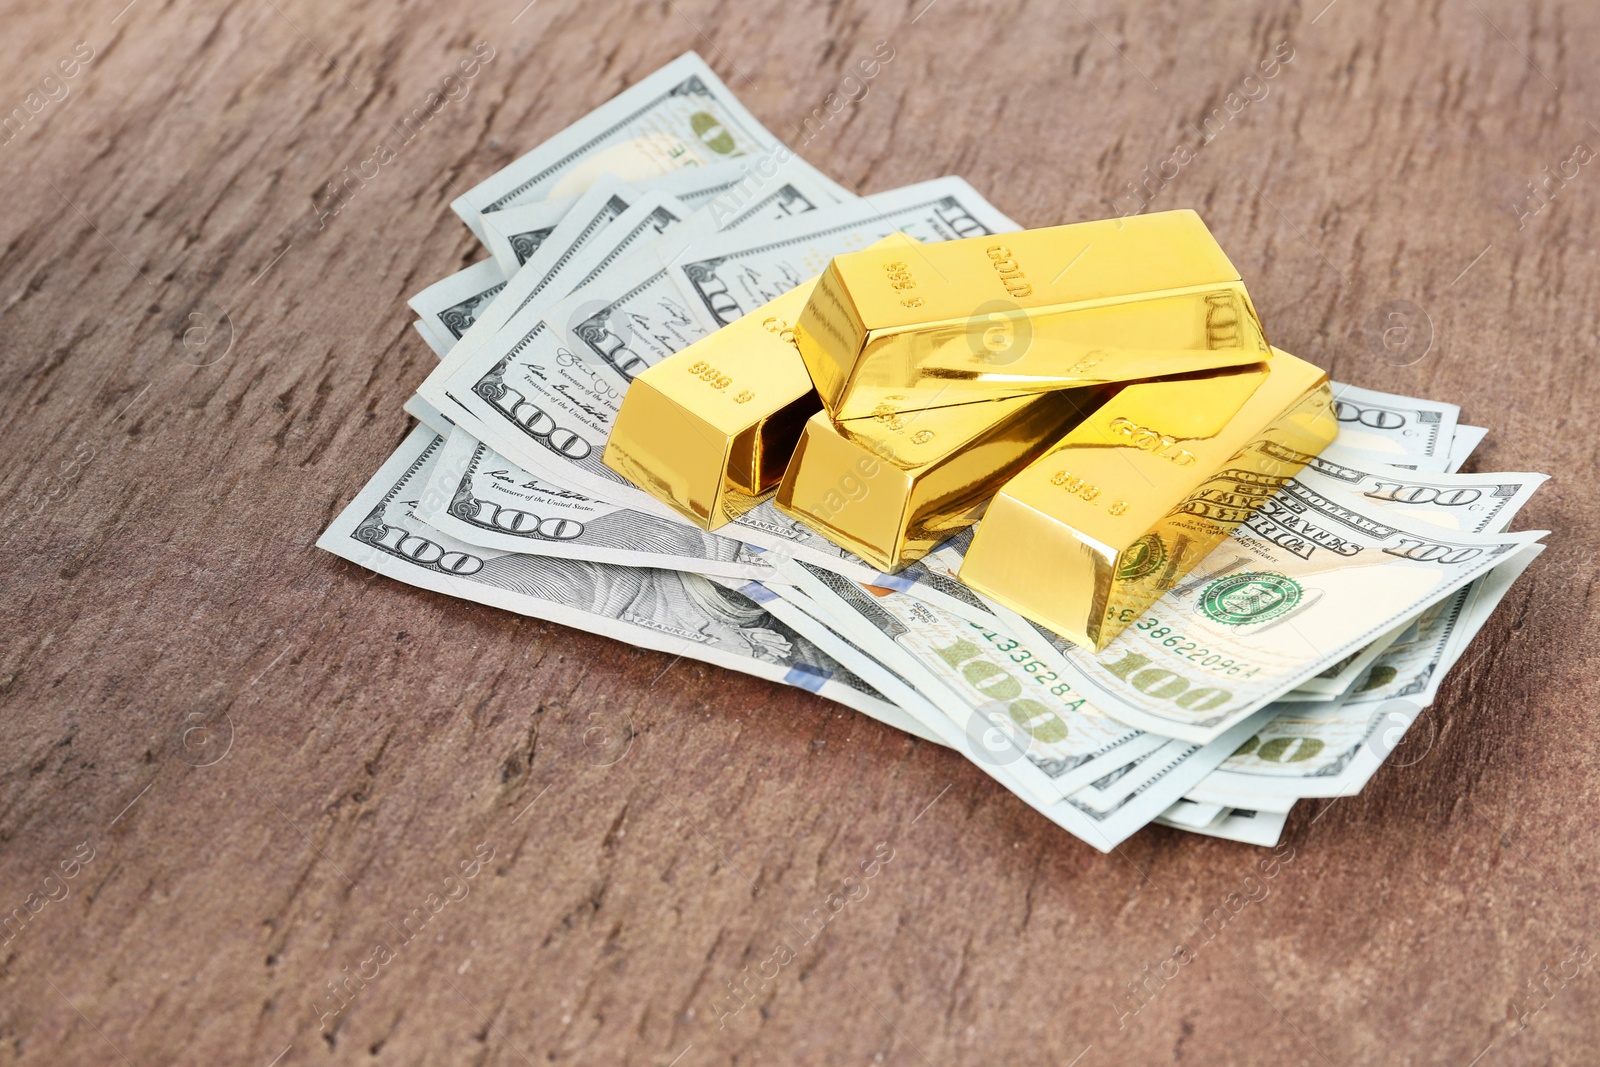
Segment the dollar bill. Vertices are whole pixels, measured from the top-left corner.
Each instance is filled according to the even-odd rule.
[[[1470,475],[1428,474],[1378,464],[1335,446],[1318,456],[1297,477],[1297,481],[1313,489],[1341,488],[1359,494],[1366,503],[1396,514],[1458,532],[1479,533],[1503,530],[1548,476],[1528,473],[1490,473]],[[1328,700],[1346,692],[1402,634],[1417,627],[1414,619],[1394,629],[1363,650],[1348,657],[1279,699],[1288,700]],[[1428,610],[1437,614],[1451,601],[1447,601]]]
[[[425,400],[414,394],[403,406],[404,410],[438,435],[449,438],[455,427],[451,421]]]
[[[648,178],[690,166],[705,165],[758,154],[770,155],[780,146],[778,140],[751,115],[697,54],[688,53],[666,65],[471,189],[451,204],[453,209],[481,239],[483,232],[482,216],[521,203],[559,198],[583,192],[599,175],[610,173],[629,180]]]
[[[504,210],[485,217],[482,241],[505,278],[512,278],[554,233],[559,224],[571,211],[580,197],[574,196],[551,201],[540,201]],[[609,174],[607,180],[621,181]]]
[[[1351,687],[1383,652],[1405,632],[1409,623],[1396,627],[1361,649],[1346,656],[1277,699],[1283,702],[1324,702],[1337,699]]]
[[[753,172],[749,163],[737,160],[705,166],[685,168],[656,177],[623,184],[619,177],[607,177],[637,195],[655,190],[673,196],[696,212],[709,207],[708,216],[715,225],[722,226],[722,215],[731,218],[755,201],[788,205],[794,213],[857,199],[816,178],[816,171],[789,163],[767,177]],[[515,206],[484,216],[485,227],[484,242],[507,278],[512,277],[553,233],[556,225],[578,204],[579,196]]]
[[[638,256],[606,277],[604,284],[583,286],[550,308],[543,317],[553,327],[555,339],[589,363],[609,369],[624,387],[640,372],[707,335],[715,325],[700,315],[671,279],[666,256]],[[808,194],[800,183],[784,183],[771,187],[732,216],[722,220],[720,233],[737,234],[749,229],[765,233],[797,229],[828,203],[814,193]]]
[[[422,319],[416,319],[411,323],[415,331],[435,354],[439,358],[443,358],[448,354],[454,343],[454,339],[450,338],[446,341],[433,332]]]
[[[1157,821],[1163,825],[1186,829],[1192,829],[1207,826],[1221,817],[1227,809],[1223,804],[1198,802],[1182,797],[1179,801],[1164,811]]]
[[[580,272],[590,266],[583,253],[612,222],[621,220],[640,196],[615,177],[604,176],[574,201],[556,226],[548,246],[541,239],[540,250],[531,255],[528,268],[476,306],[473,321],[458,340],[446,332],[442,337],[422,320],[418,327],[442,361],[421,388],[406,410],[438,413],[445,407],[459,415],[458,406],[443,396],[442,383],[456,370],[472,359],[514,314],[525,311],[567,271]],[[627,230],[643,219],[663,227],[663,216],[675,218],[687,211],[681,205],[676,213],[667,193],[659,193],[624,223]],[[423,397],[423,391],[431,391],[431,397]]]
[[[1504,530],[1517,512],[1548,478],[1543,474],[1520,472],[1474,474],[1470,475],[1418,472],[1379,463],[1335,444],[1316,457],[1296,478],[1301,484],[1316,490],[1332,488],[1354,493],[1390,514],[1412,518],[1464,534]]]
[[[468,545],[437,531],[414,517],[412,510],[425,487],[445,440],[418,426],[321,537],[317,546],[359,565],[414,586],[543,619],[648,648],[714,664],[805,689],[877,717],[887,715],[888,702],[821,649],[745,597],[697,575],[498,552]]]
[[[835,573],[799,563],[796,586],[838,621],[842,632],[921,691],[950,722],[941,733],[953,738],[959,728],[967,754],[1011,766],[1020,786],[1045,803],[1053,803],[1166,743],[1167,739],[1134,731],[1084,704],[1020,642],[991,628],[988,632],[908,594],[887,590],[872,590]]]
[[[512,275],[504,297],[469,339],[475,345],[490,341],[497,333],[516,324],[525,329],[529,322],[537,319],[545,307],[564,295],[611,258],[645,246],[669,228],[683,229],[695,213],[693,208],[664,192],[640,192],[611,176],[603,176],[592,185],[517,273]],[[616,222],[620,229],[608,236],[607,231]]]
[[[1363,684],[1335,705],[1312,708],[1277,704],[1272,718],[1191,793],[1192,797],[1236,804],[1273,806],[1269,798],[1332,797],[1356,793],[1399,745],[1416,717],[1432,702],[1443,678],[1511,586],[1545,547],[1530,544],[1467,588],[1426,612],[1407,635],[1382,656],[1372,669],[1375,682]]]
[[[1208,745],[1173,744],[1167,739],[1121,728],[1068,690],[1054,692],[1060,684],[1029,650],[1005,635],[944,614],[912,596],[888,590],[872,591],[822,568],[805,567],[800,589],[820,606],[852,642],[911,682],[940,714],[926,725],[1048,819],[1105,852],[1157,817],[1235,749],[1259,721],[1249,717]]]
[[[1205,826],[1192,826],[1161,818],[1154,820],[1159,824],[1188,832],[1271,848],[1279,843],[1287,818],[1287,811],[1280,813],[1235,808],[1224,810],[1222,814]]]
[[[1202,743],[1467,584],[1521,546],[1535,542],[1543,533],[1462,534],[1395,516],[1334,488],[1319,493],[1293,480],[1215,550],[1181,584],[1163,596],[1096,655],[1066,644],[1055,650],[1061,671],[1105,713],[1140,729]]]
[[[1547,477],[1536,473],[1489,473],[1478,475],[1423,474],[1382,464],[1333,445],[1296,477],[1296,483],[1311,490],[1352,491],[1360,495],[1364,506],[1457,532],[1479,533],[1503,530]],[[1373,666],[1382,653],[1405,634],[1416,631],[1416,617],[1397,625],[1362,648],[1348,654],[1292,690],[1273,699],[1290,702],[1328,702],[1349,691]],[[994,610],[1002,625],[1029,636],[1045,636],[1047,652],[1065,656],[1074,645],[1006,609],[979,598],[985,610]],[[952,577],[957,574],[973,532],[969,529],[949,540],[923,561],[926,565]],[[1433,606],[1428,613],[1449,617],[1451,603],[1465,603],[1464,593]],[[1406,648],[1417,650],[1408,637]]]
[[[1352,700],[1370,702],[1407,697],[1425,706],[1432,703],[1448,670],[1514,582],[1543,550],[1543,544],[1525,545],[1470,586],[1419,615],[1407,629],[1373,664],[1348,694]]]
[[[1013,231],[1018,225],[991,207],[962,180],[945,178],[866,198],[866,203],[818,216],[811,226],[774,232],[754,241],[728,236],[712,240],[672,267],[671,272],[680,289],[695,301],[713,326],[725,325],[819,274],[833,256],[862,248],[895,232],[904,232],[924,243]]]
[[[886,699],[885,706],[871,717],[925,741],[943,746],[945,742],[923,722],[930,717],[925,698],[905,681],[841,634],[809,600],[792,589],[786,590],[788,597],[778,595],[773,589],[758,582],[738,584],[738,591],[799,633],[812,641]],[[917,708],[920,714],[914,714],[906,708]],[[713,579],[726,586],[726,581]]]
[[[492,258],[475,263],[429,286],[410,298],[408,303],[424,323],[424,328],[438,338],[452,343],[460,339],[473,324],[479,311],[505,288],[507,277]]]
[[[1442,473],[1446,471],[1459,414],[1457,405],[1370,390],[1342,383],[1334,383],[1334,410],[1339,423],[1338,445],[1343,448],[1392,465]]]
[[[773,577],[773,567],[737,540],[722,537],[678,521],[626,509],[555,486],[520,469],[459,428],[453,429],[440,453],[415,515],[436,529],[471,545],[557,558],[670,569],[750,580]]]
[[[1446,473],[1457,473],[1488,434],[1487,428],[1459,423],[1450,449],[1446,469]]]
[[[450,382],[466,376],[475,384],[485,376],[501,373],[517,353],[535,343],[546,330],[541,316],[544,309],[580,284],[644,248],[667,231],[683,226],[692,213],[685,206],[662,193],[646,193],[630,203],[607,182],[598,188],[595,202],[583,204],[581,215],[575,210],[529,264],[519,271],[502,294],[417,390],[419,395],[441,410],[454,411],[465,404],[466,393],[453,395]]]

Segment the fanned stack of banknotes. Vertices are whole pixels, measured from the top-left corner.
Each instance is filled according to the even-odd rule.
[[[1297,799],[1343,797],[1361,789],[1436,695],[1444,676],[1541,546],[1542,533],[1507,530],[1545,475],[1457,473],[1486,430],[1459,423],[1457,406],[1335,384],[1340,438],[1292,482],[1297,518],[1280,518],[1270,538],[1249,522],[1096,655],[978,596],[955,579],[971,530],[900,573],[885,576],[765,502],[715,534],[696,528],[601,464],[609,432],[634,375],[821,272],[830,259],[901,231],[928,243],[1019,229],[958,177],[858,196],[818,173],[757,122],[696,54],[684,55],[470,190],[452,205],[490,255],[414,296],[415,329],[441,360],[405,407],[420,423],[318,542],[326,550],[403,582],[808,689],[894,727],[961,753],[1047,818],[1104,852],[1151,822],[1217,837],[1272,846]],[[1302,592],[1292,612],[1243,632],[1202,611],[1196,590],[1246,563],[1257,572],[1296,565]]]

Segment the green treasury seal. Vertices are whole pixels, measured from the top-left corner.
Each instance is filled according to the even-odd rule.
[[[1156,534],[1148,534],[1136,541],[1124,551],[1121,565],[1116,576],[1118,580],[1131,581],[1140,579],[1164,566],[1167,558],[1166,546]]]
[[[1246,572],[1228,576],[1211,583],[1203,593],[1200,606],[1209,618],[1228,625],[1243,625],[1264,622],[1287,614],[1302,598],[1302,588],[1295,580],[1279,574],[1263,572]]]

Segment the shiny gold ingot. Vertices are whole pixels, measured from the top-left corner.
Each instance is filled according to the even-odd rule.
[[[836,421],[872,416],[883,404],[899,411],[969,403],[1054,390],[1252,364],[1271,357],[1261,324],[1237,271],[1195,212],[1183,210],[899,248],[877,247],[833,258],[795,326],[797,343],[826,409]]]
[[[758,504],[775,490],[807,418],[821,406],[794,346],[792,324],[809,295],[813,282],[807,282],[645,370],[629,385],[602,458],[607,466],[658,498],[703,529],[714,530]]]
[[[1330,386],[1324,371],[1277,349],[1270,361],[1252,367],[1128,385],[1000,490],[990,505],[958,575],[965,584],[1084,647],[1100,650],[1337,436]]]
[[[713,530],[733,520],[773,495],[808,417],[822,407],[794,341],[793,324],[812,293],[815,277],[638,374],[626,393],[603,455],[604,464],[668,505],[702,529]],[[896,233],[868,247],[904,248],[917,246],[914,238]]]
[[[1084,388],[948,408],[938,408],[835,423],[821,410],[808,420],[776,496],[776,506],[884,572],[895,573],[977,519],[998,487],[1069,429],[1105,397],[1102,391]]]

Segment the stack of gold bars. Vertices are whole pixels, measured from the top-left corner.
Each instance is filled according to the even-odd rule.
[[[1540,549],[1541,532],[1507,532],[1543,474],[1459,472],[1486,431],[1460,423],[1457,406],[1334,383],[1318,367],[1272,346],[1238,272],[1197,214],[1187,210],[1022,230],[956,177],[859,197],[826,178],[777,141],[692,53],[657,72],[475,187],[453,205],[490,254],[413,297],[416,330],[441,359],[406,407],[420,424],[318,543],[334,553],[405,582],[808,689],[966,757],[1044,816],[1103,851],[1152,822],[1237,841],[1275,845],[1295,800],[1355,793],[1399,745],[1411,763],[1427,746],[1404,741],[1470,640]]]

